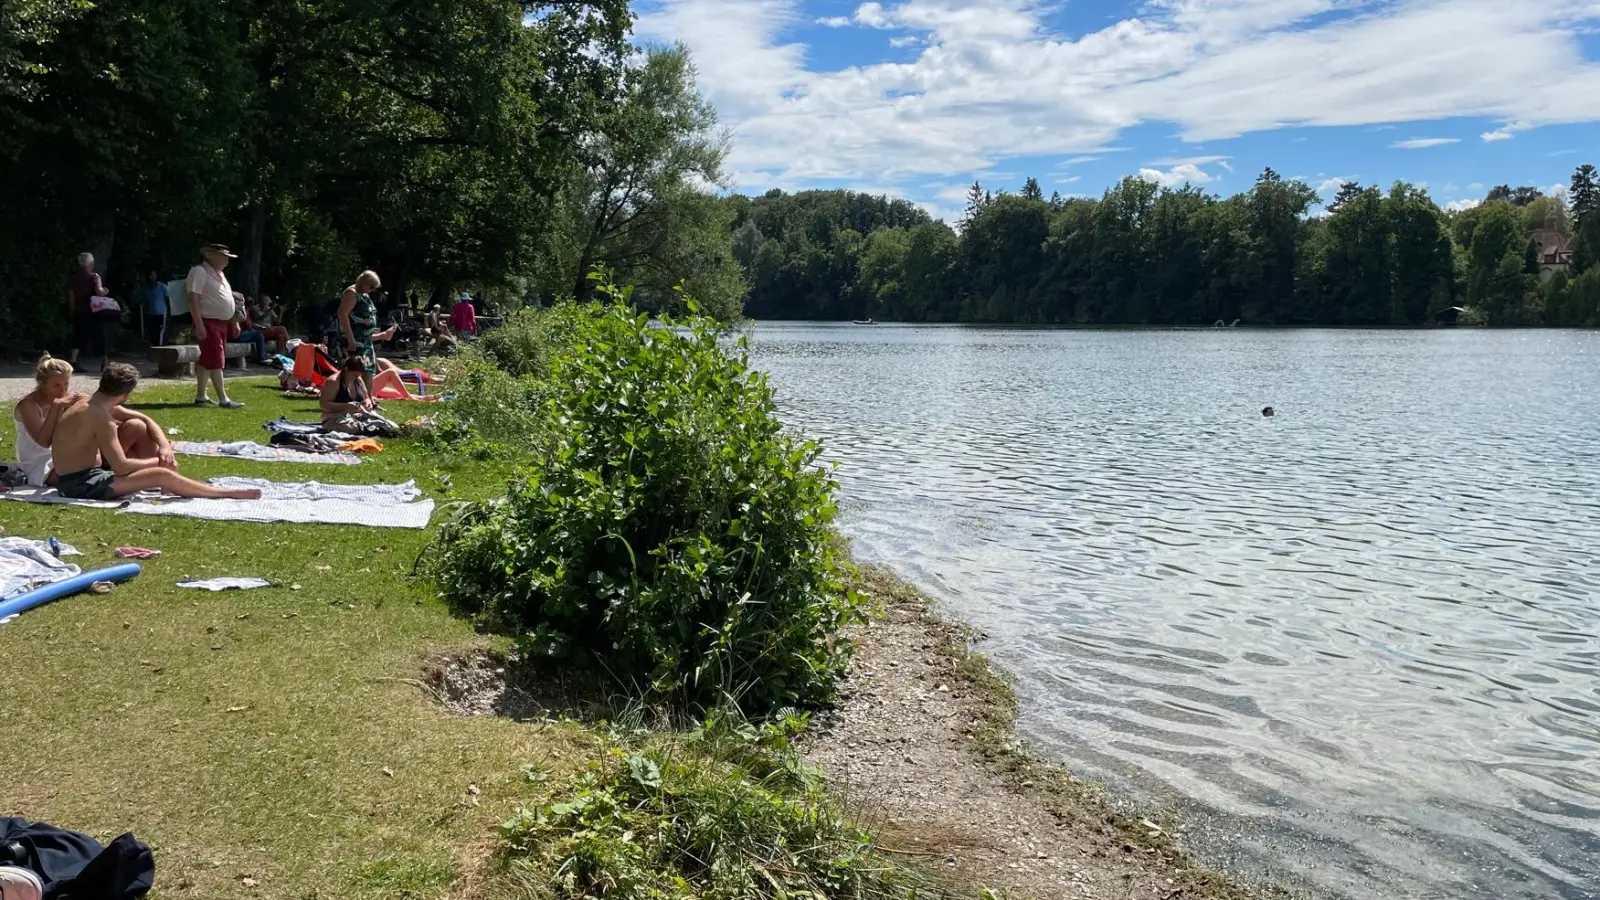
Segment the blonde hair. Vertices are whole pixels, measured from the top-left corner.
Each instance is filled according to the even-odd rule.
[[[381,280],[376,272],[372,270],[365,270],[358,276],[357,281],[358,285],[366,281],[370,286],[370,290],[376,290],[381,288]]]
[[[35,376],[38,386],[42,387],[53,377],[59,375],[71,376],[73,372],[72,366],[68,361],[51,357],[49,353],[45,353],[38,361],[35,371]]]
[[[90,253],[84,252],[77,256],[78,262],[81,266],[89,266],[94,264],[94,256]]]

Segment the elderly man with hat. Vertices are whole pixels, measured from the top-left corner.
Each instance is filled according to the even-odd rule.
[[[204,261],[190,270],[186,283],[186,292],[196,340],[200,348],[199,360],[196,366],[197,390],[195,402],[197,406],[211,405],[213,401],[207,398],[207,382],[215,388],[218,403],[222,408],[233,409],[243,408],[243,404],[229,398],[226,392],[223,371],[226,364],[225,345],[230,335],[236,310],[233,290],[223,273],[230,261],[237,257],[224,244],[210,244],[200,249]]]

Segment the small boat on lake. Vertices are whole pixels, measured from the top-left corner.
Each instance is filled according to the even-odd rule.
[[[853,320],[853,324],[860,325],[874,325],[879,324],[870,318],[860,320]]]

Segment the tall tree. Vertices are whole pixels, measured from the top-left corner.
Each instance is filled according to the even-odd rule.
[[[1027,200],[1040,201],[1044,200],[1042,189],[1036,178],[1030,176],[1026,180],[1020,194],[1023,199]]]
[[[1260,175],[1247,196],[1250,266],[1256,276],[1243,301],[1242,317],[1251,322],[1287,322],[1291,320],[1297,265],[1297,252],[1306,215],[1317,200],[1316,192],[1303,182],[1285,180],[1269,167]]]
[[[1544,196],[1543,192],[1538,188],[1529,186],[1521,186],[1513,188],[1508,185],[1498,185],[1491,189],[1485,198],[1485,202],[1503,201],[1518,207],[1524,207]]]
[[[1581,275],[1591,268],[1600,257],[1600,175],[1593,164],[1583,164],[1575,172],[1572,178],[1569,196],[1575,225],[1576,239],[1572,267],[1575,273]]]
[[[1467,300],[1482,312],[1490,324],[1510,324],[1518,321],[1521,307],[1535,279],[1526,272],[1528,239],[1521,216],[1509,202],[1497,201],[1484,204],[1468,252],[1469,267],[1467,289]]]
[[[978,215],[989,200],[989,196],[979,181],[975,181],[968,191],[966,201],[963,218],[963,223],[969,222]]]
[[[35,96],[39,89],[38,77],[48,73],[51,65],[49,54],[42,52],[54,38],[60,25],[91,8],[87,0],[0,0],[0,96],[25,97]]]
[[[585,162],[573,167],[562,196],[568,242],[551,255],[558,271],[566,273],[573,295],[581,299],[589,293],[589,272],[597,267],[613,271],[617,280],[636,285],[639,299],[657,306],[671,305],[673,287],[680,281],[708,309],[728,319],[738,315],[746,290],[729,238],[733,210],[707,193],[721,181],[727,142],[717,129],[715,109],[700,95],[687,50],[681,46],[651,49],[642,63],[627,71],[623,99],[613,112],[601,118],[598,133],[584,145]]]

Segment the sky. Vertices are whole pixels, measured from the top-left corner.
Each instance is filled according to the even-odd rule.
[[[726,166],[728,191],[847,188],[909,199],[948,221],[959,217],[970,184],[1015,191],[1032,175],[1048,194],[1095,196],[1128,174],[1175,186],[1188,182],[1225,196],[1246,189],[1265,167],[1307,181],[1329,200],[1342,182],[1424,184],[1440,205],[1464,208],[1498,183],[1556,189],[1581,161],[1600,163],[1600,0],[991,0],[635,0],[636,37],[646,43],[683,43],[691,50],[702,92],[714,103],[731,142]]]

